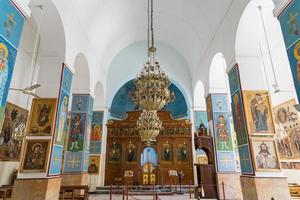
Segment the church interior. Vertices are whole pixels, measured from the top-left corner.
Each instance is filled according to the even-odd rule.
[[[300,0],[163,0],[0,0],[0,200],[56,200],[60,199],[105,200],[166,200],[209,199],[232,200],[281,200],[300,199]]]

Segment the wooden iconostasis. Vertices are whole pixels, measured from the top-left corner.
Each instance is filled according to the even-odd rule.
[[[109,120],[107,126],[107,142],[106,155],[105,178],[105,185],[125,185],[125,180],[124,175],[126,171],[133,171],[132,184],[137,185],[145,185],[145,176],[147,175],[142,165],[142,162],[151,162],[154,166],[149,173],[152,185],[155,176],[155,184],[169,185],[174,178],[170,178],[169,174],[169,170],[183,171],[184,175],[182,183],[187,185],[191,181],[193,181],[193,170],[192,147],[192,134],[191,129],[192,125],[190,120],[176,120],[172,118],[169,112],[163,111],[158,112],[158,116],[163,123],[163,127],[158,137],[156,138],[157,142],[150,147],[150,150],[148,150],[146,145],[142,143],[139,134],[135,128],[136,124],[141,112],[137,111],[127,112],[127,118],[123,120]],[[149,155],[145,155],[145,148],[149,153]]]

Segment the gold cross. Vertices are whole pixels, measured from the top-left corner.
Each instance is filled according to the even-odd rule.
[[[297,23],[297,19],[296,19],[298,15],[298,13],[290,13],[290,18],[288,22],[288,24],[296,24]]]
[[[247,161],[248,163],[249,159],[244,151],[243,154],[241,158],[241,160],[246,167],[247,165]]]
[[[92,148],[93,152],[95,152],[97,147],[96,145],[98,144],[94,143],[93,142]]]
[[[228,164],[232,162],[232,160],[228,159],[228,155],[226,153],[223,157],[224,159],[220,161],[223,163],[225,163],[226,168],[228,168]]]
[[[72,166],[70,167],[74,169],[76,165],[77,167],[79,163],[80,164],[81,163],[80,160],[76,160],[76,155],[73,155],[72,158],[72,160],[67,160],[67,162],[68,166]]]
[[[59,163],[60,160],[61,162],[61,158],[57,155],[56,155],[53,160],[54,160],[55,165],[58,165]]]

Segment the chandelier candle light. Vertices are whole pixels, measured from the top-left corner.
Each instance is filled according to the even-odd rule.
[[[143,111],[137,123],[137,128],[141,136],[141,140],[149,145],[150,147],[151,143],[156,141],[156,137],[159,133],[162,127],[162,123],[157,115],[157,111],[158,111],[165,107],[168,103],[172,102],[175,98],[175,94],[168,89],[171,83],[168,77],[161,68],[159,62],[156,57],[156,49],[154,46],[153,16],[153,0],[148,0],[148,61],[144,65],[142,70],[134,81],[135,86],[135,90],[132,96],[132,99],[136,105],[138,105]],[[151,31],[151,48],[150,45],[150,29]],[[151,8],[151,18],[150,15],[150,6]],[[152,23],[149,26],[149,20]]]

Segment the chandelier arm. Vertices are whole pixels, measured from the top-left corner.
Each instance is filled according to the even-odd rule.
[[[151,0],[151,41],[152,39],[151,43],[151,47],[154,47],[154,35],[153,20],[153,0]]]
[[[147,49],[148,57],[150,57],[150,49],[149,51],[150,45],[150,0],[148,0],[148,12],[147,10],[148,14],[148,23],[147,27],[148,25],[147,30],[147,38],[148,42],[147,40],[148,45],[147,43],[148,47]]]

